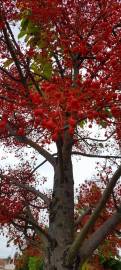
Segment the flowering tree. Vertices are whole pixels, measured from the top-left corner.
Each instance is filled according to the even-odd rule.
[[[1,224],[7,223],[23,233],[26,238],[39,244],[42,239],[46,269],[78,269],[93,253],[110,232],[121,222],[121,208],[119,199],[115,208],[103,223],[94,230],[97,220],[109,199],[121,175],[121,166],[117,166],[117,170],[108,174],[108,180],[98,203],[93,208],[90,216],[84,224],[79,233],[75,235],[74,214],[74,187],[73,168],[71,159],[72,155],[113,159],[120,158],[119,155],[101,155],[100,149],[105,149],[112,146],[112,137],[117,143],[117,147],[120,147],[121,123],[121,95],[120,91],[121,85],[120,77],[121,63],[121,47],[120,43],[121,25],[120,17],[121,7],[120,1],[104,0],[36,0],[32,1],[14,0],[3,0],[0,4],[0,46],[1,50],[0,77],[0,135],[1,141],[11,148],[17,147],[19,148],[30,147],[40,154],[44,159],[42,164],[49,161],[54,171],[54,176],[52,196],[47,195],[36,189],[34,172],[26,161],[22,167],[15,170],[9,169],[6,173],[1,172],[1,206],[0,214]],[[46,207],[49,214],[49,225],[48,229],[41,225],[39,217],[41,209]],[[94,133],[93,124],[102,128],[104,134],[102,138]],[[51,153],[46,147],[53,142],[56,147],[56,153]],[[16,38],[16,25],[20,26],[19,39]],[[102,176],[99,181],[102,182]]]

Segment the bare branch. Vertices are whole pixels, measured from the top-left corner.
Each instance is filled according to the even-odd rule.
[[[9,21],[5,21],[6,26],[12,40],[12,43],[10,39],[9,40],[9,35],[8,35],[6,30],[4,27],[3,31],[6,41],[8,48],[14,61],[17,68],[23,84],[26,85],[26,78],[23,74],[21,67],[21,65],[20,61],[16,56],[15,52],[13,51],[16,51],[17,48],[17,51],[20,57],[21,55],[22,57],[22,61],[24,65],[25,70],[28,72],[29,76],[35,87],[41,96],[43,96],[43,93],[40,88],[33,76],[30,70],[28,65],[24,59],[24,58],[19,46],[16,41],[13,33],[8,22]]]
[[[32,170],[31,175],[38,169],[48,161],[46,159],[38,165]]]
[[[88,137],[84,137],[84,140],[89,140],[97,142],[105,142],[111,138],[115,133],[115,131],[113,132],[112,133],[109,137],[108,135],[106,139],[100,139]],[[77,135],[78,135],[78,134],[77,133]]]
[[[121,175],[121,166],[119,166],[119,167],[108,184],[107,185],[107,186],[103,193],[102,197],[96,207],[88,221],[82,229],[74,241],[70,248],[68,255],[68,263],[73,262],[74,259],[84,240],[86,236],[90,229],[94,225],[102,210],[105,206],[108,200],[112,193],[114,186],[115,188],[116,183],[120,177]]]
[[[31,175],[38,169],[48,161],[46,158],[45,160],[38,165],[32,170]],[[55,153],[51,155],[53,156],[53,157],[57,155],[57,153]]]
[[[97,155],[85,153],[83,153],[79,151],[72,151],[72,155],[78,155],[86,157],[97,158],[101,158],[110,159],[114,158],[115,159],[121,159],[121,156],[109,155]]]

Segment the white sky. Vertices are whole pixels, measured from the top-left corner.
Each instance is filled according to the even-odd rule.
[[[11,243],[10,247],[7,247],[7,238],[6,237],[1,235],[0,238],[0,258],[6,258],[10,256],[12,259],[16,251],[16,247],[12,244]]]

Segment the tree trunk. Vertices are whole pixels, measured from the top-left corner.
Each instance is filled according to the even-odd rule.
[[[73,239],[74,235],[74,187],[73,176],[71,156],[70,154],[68,158],[64,158],[62,155],[62,159],[58,158],[55,168],[54,185],[52,197],[52,202],[50,207],[49,220],[49,233],[51,237],[53,240],[49,247],[48,248],[48,263],[47,270],[56,270],[74,269],[72,268],[67,268],[65,265],[65,261],[64,263],[66,253],[70,244],[72,244]]]

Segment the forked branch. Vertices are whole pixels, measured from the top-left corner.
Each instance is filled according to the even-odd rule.
[[[91,255],[105,238],[108,234],[110,234],[115,227],[121,222],[121,208],[120,211],[116,212],[106,221],[105,222],[101,227],[95,231],[87,241],[86,239],[82,246],[79,253],[81,261],[81,264],[83,264],[85,260],[91,256]]]
[[[121,166],[119,166],[119,167],[108,184],[107,185],[106,189],[105,189],[101,199],[100,200],[88,221],[82,229],[74,241],[69,250],[68,256],[67,260],[69,264],[72,263],[82,244],[90,229],[94,225],[102,210],[105,206],[108,200],[111,195],[114,188],[117,182],[121,175]]]

